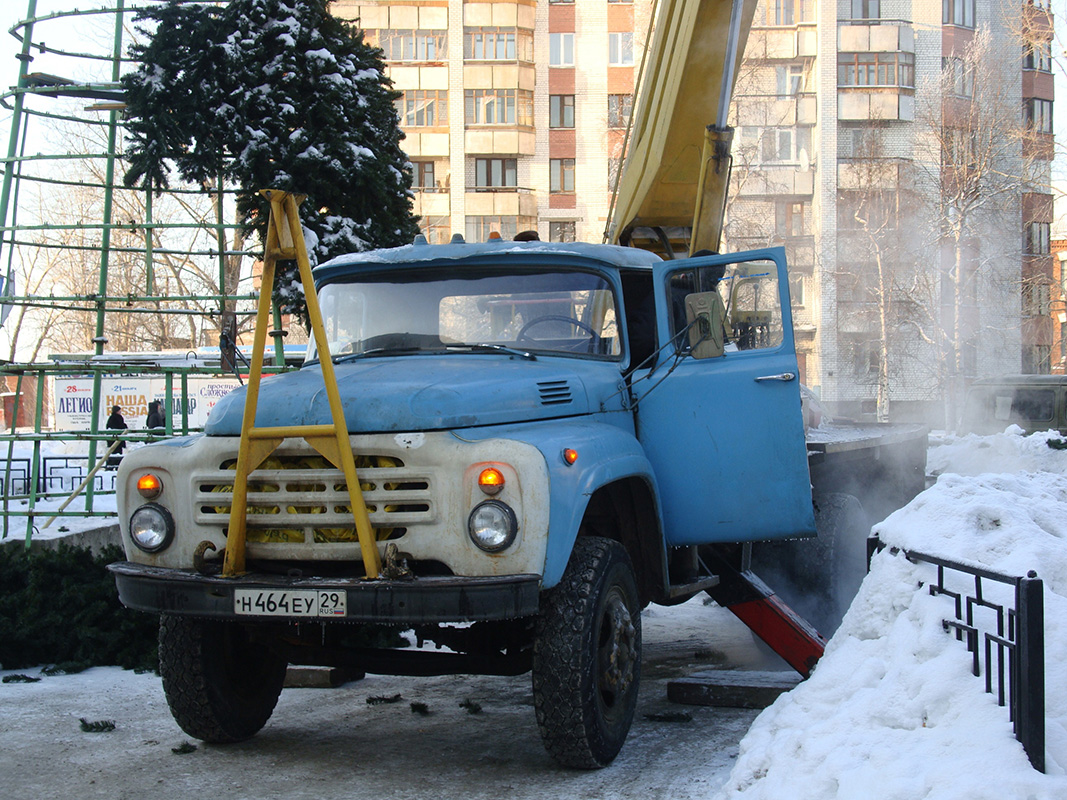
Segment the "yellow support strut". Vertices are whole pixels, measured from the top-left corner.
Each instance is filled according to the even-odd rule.
[[[297,209],[304,196],[276,190],[264,190],[260,193],[269,200],[271,208],[254,336],[253,352],[244,409],[222,576],[233,577],[244,573],[247,523],[247,485],[249,476],[287,438],[302,438],[328,461],[344,473],[367,579],[378,578],[381,568],[381,559],[358,479],[334,371]],[[271,321],[271,301],[277,261],[296,259],[317,352],[324,355],[320,361],[332,422],[328,425],[294,426],[255,428],[255,422],[267,334]]]

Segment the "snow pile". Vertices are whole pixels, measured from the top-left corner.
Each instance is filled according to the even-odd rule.
[[[761,714],[742,742],[739,759],[719,798],[880,798],[982,799],[1067,797],[1067,564],[1067,452],[1050,449],[1048,433],[1026,437],[1011,429],[997,436],[946,438],[931,449],[929,464],[942,474],[937,484],[874,528],[885,543],[1020,576],[1034,569],[1045,582],[1046,776],[1033,770],[1012,731],[1007,711],[984,691],[984,680],[972,677],[965,645],[943,631],[942,620],[953,615],[950,598],[930,596],[927,586],[936,579],[935,567],[911,562],[887,549],[876,557],[860,591],[812,677]],[[986,595],[997,601],[1010,601],[1010,588],[983,581]],[[973,588],[973,581],[960,577],[959,589]]]

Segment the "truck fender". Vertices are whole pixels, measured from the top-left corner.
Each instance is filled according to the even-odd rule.
[[[665,579],[666,548],[662,532],[662,517],[658,501],[659,495],[655,476],[647,459],[640,451],[600,459],[579,472],[574,479],[559,480],[558,470],[552,470],[551,480],[552,508],[550,519],[550,531],[543,574],[543,588],[551,588],[561,579],[591,500],[598,491],[613,484],[629,479],[641,480],[647,487],[652,502],[655,525],[656,548],[659,556],[658,569]],[[637,567],[638,554],[630,553]]]

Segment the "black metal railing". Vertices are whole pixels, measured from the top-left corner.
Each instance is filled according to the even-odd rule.
[[[957,641],[965,641],[972,658],[972,673],[979,678],[984,674],[986,692],[997,696],[998,705],[1008,707],[1015,735],[1036,771],[1045,772],[1043,581],[1032,570],[1024,577],[1012,576],[915,551],[891,548],[892,553],[902,552],[909,561],[927,563],[937,567],[937,580],[928,587],[931,595],[951,598],[954,602],[954,618],[942,620],[945,631],[954,631]],[[1014,587],[1013,605],[994,602],[987,597],[983,580]],[[973,578],[973,589],[957,591],[945,584],[947,571],[965,574]],[[867,544],[869,555],[887,546],[873,535]]]
[[[88,456],[72,455],[42,457],[37,492],[41,495],[69,492],[73,491],[86,477],[90,469]],[[114,472],[106,473],[98,472],[94,477],[94,491],[103,492],[114,488]]]

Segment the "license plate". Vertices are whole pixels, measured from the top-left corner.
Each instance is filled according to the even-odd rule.
[[[344,590],[290,590],[234,589],[234,612],[239,615],[292,617],[345,617],[347,609],[346,605],[347,595]]]

